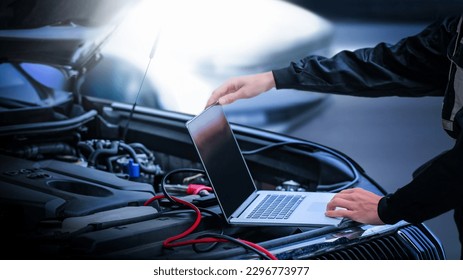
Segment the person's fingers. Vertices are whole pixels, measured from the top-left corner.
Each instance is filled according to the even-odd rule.
[[[359,190],[358,188],[348,188],[350,189],[346,189],[339,192],[338,194],[342,194],[353,193]]]
[[[246,76],[236,77],[229,80],[215,90],[213,91],[206,104],[206,107],[211,105],[218,101],[222,105],[229,104],[239,99],[251,98],[256,96],[275,87],[275,83],[272,72],[267,72],[258,74]]]
[[[329,210],[325,212],[325,215],[328,217],[337,218],[339,217],[352,219],[353,215],[353,212],[349,210],[345,209],[339,209],[335,210]]]
[[[206,104],[206,107],[210,106],[218,101],[223,96],[228,94],[229,93],[234,91],[234,90],[233,86],[227,83],[224,84],[215,90],[213,91]]]
[[[236,94],[237,93],[231,93],[222,97],[221,97],[217,100],[220,105],[224,105],[232,103],[233,101],[237,99]]]
[[[363,189],[359,188],[352,188],[354,189],[350,189],[344,190],[336,194],[333,198],[341,198],[346,200],[355,201],[361,201],[372,195],[369,192]]]
[[[377,210],[379,201],[381,196],[360,188],[354,188],[352,189],[344,190],[336,194],[327,205],[325,215],[329,217],[344,217],[358,222],[370,224],[384,224],[379,217]]]
[[[246,91],[244,88],[240,88],[240,89],[235,91],[229,92],[230,93],[224,95],[219,98],[218,99],[219,104],[224,105],[232,103],[237,100],[239,99],[250,98],[246,95]]]
[[[211,96],[208,100],[205,107],[206,108],[212,105],[217,102],[217,99]]]
[[[351,195],[355,192],[351,189],[347,189],[349,190],[344,190],[338,193],[328,202],[326,210],[333,210],[337,207],[342,207],[347,208],[346,206],[346,202],[349,201],[353,202],[356,199],[353,199],[353,195]]]
[[[356,204],[355,202],[348,200],[338,196],[339,197],[334,196],[328,203],[326,209],[327,211],[331,211],[334,210],[339,207],[347,209],[354,209]]]

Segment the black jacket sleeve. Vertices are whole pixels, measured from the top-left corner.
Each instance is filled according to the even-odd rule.
[[[367,97],[396,96],[412,97],[417,96],[443,96],[447,80],[450,62],[446,55],[451,52],[451,42],[454,36],[458,22],[459,17],[450,17],[430,25],[417,35],[405,38],[393,46],[382,42],[373,48],[366,48],[353,51],[343,51],[330,58],[319,56],[309,56],[297,62],[292,62],[289,67],[273,71],[277,89],[289,88],[310,91],[323,92]]]
[[[411,223],[419,223],[454,209],[463,204],[463,133],[460,134],[453,148],[438,156],[409,183],[395,192],[382,198],[378,206],[378,213],[381,220],[386,223],[391,224],[401,220],[405,220]],[[463,125],[463,110],[461,110],[456,117],[460,125]]]
[[[394,45],[390,45],[382,43],[373,48],[360,49],[353,52],[344,51],[330,58],[318,56],[309,56],[297,62],[292,62],[289,67],[273,71],[277,89],[289,88],[312,91],[369,97],[392,96],[412,97],[417,96],[443,96],[447,85],[450,65],[449,54],[453,53],[456,37],[456,33],[459,17],[449,17],[440,22],[436,22],[430,25],[417,35],[406,38]],[[461,133],[453,148],[437,157],[408,184],[395,192],[382,198],[378,206],[378,213],[382,221],[386,223],[394,223],[400,220],[405,220],[412,223],[418,223],[436,216],[462,205],[463,201],[463,137]],[[456,120],[463,126],[463,111],[457,115]]]

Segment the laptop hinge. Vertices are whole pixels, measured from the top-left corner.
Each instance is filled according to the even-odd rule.
[[[252,203],[252,202],[258,198],[260,194],[256,192],[254,192],[242,203],[240,207],[237,208],[229,218],[229,220],[232,218],[236,218],[240,217],[243,213]]]

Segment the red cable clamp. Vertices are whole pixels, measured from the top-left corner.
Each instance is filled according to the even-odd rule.
[[[193,194],[195,195],[202,191],[212,192],[212,188],[204,185],[198,184],[189,184],[186,190],[187,194]]]

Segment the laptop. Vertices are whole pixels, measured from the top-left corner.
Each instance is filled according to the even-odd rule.
[[[331,218],[325,216],[326,206],[335,193],[303,192],[289,192],[273,190],[258,190],[250,173],[241,151],[221,105],[216,104],[207,108],[201,113],[186,123],[188,131],[211,184],[219,205],[227,222],[232,225],[267,226],[313,226],[338,225],[342,222],[342,218]]]

